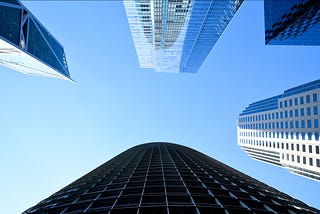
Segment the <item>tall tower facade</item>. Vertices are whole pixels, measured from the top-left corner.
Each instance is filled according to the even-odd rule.
[[[168,143],[149,143],[136,146],[125,151],[36,205],[23,213],[41,213],[144,213],[191,213],[265,213],[269,212],[278,213],[315,213],[319,211],[283,193],[197,151],[180,145]]]
[[[320,145],[319,136],[320,130],[319,126],[320,116],[319,112],[320,106],[320,79],[312,82],[305,84],[286,90],[283,94],[253,103],[248,106],[239,116],[237,131],[238,139],[238,144],[250,157],[264,162],[283,167],[294,173],[313,179],[320,181]]]
[[[19,0],[0,0],[0,64],[26,74],[37,75],[62,79],[70,80],[70,76],[63,47],[41,23],[32,15],[30,11],[25,8]]]
[[[243,1],[244,0],[226,0],[222,1],[218,0],[125,0],[124,3],[132,35],[141,68],[153,68],[157,71],[162,72],[184,72],[195,73],[199,68],[227,26],[233,16]]]
[[[320,1],[316,0],[264,0],[265,20],[265,43],[269,45],[320,45]]]

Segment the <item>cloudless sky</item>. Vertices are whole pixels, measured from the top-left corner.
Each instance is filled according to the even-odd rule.
[[[140,69],[122,1],[23,1],[24,4],[64,46],[71,75],[76,84],[66,81],[40,77],[28,76],[4,67],[0,67],[0,96],[1,100],[0,123],[0,166],[1,212],[8,214],[20,213],[39,202],[123,151],[138,144],[154,141],[162,141],[178,143],[198,150],[312,206],[320,209],[320,201],[319,197],[320,183],[288,172],[284,169],[250,159],[237,145],[236,127],[238,115],[249,103],[280,94],[288,88],[319,79],[320,56],[320,47],[264,46],[264,30],[263,1],[245,1],[201,67],[196,74],[157,73],[150,69]]]

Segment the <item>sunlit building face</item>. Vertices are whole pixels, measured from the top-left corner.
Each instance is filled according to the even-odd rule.
[[[211,0],[170,0],[166,1],[158,0],[126,0],[124,3],[131,31],[141,68],[153,68],[157,71],[164,72],[184,72],[195,73],[199,68],[221,35],[242,2],[242,1],[227,0],[223,1]]]
[[[238,123],[238,144],[248,155],[254,159],[275,165],[283,167],[296,174],[316,180],[320,182],[320,143],[319,138],[320,130],[319,126],[320,118],[320,79],[312,82],[286,90],[283,94],[250,104],[240,115]]]

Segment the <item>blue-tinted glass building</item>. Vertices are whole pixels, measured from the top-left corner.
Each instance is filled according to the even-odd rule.
[[[320,45],[320,0],[264,0],[265,20],[265,43],[269,45]]]
[[[124,3],[132,35],[134,42],[140,65],[143,68],[153,68],[157,71],[164,72],[180,72],[195,73],[199,68],[227,26],[233,16],[243,1],[244,0],[148,0],[125,0]]]
[[[41,23],[24,7],[20,1],[16,0],[0,0],[0,64],[21,72],[28,74],[44,76],[70,80],[69,72],[63,47]]]
[[[320,80],[316,80],[284,91],[283,94],[252,103],[240,114],[237,127],[238,145],[253,159],[285,168],[291,172],[305,177],[320,181],[320,128],[319,124],[320,120]]]

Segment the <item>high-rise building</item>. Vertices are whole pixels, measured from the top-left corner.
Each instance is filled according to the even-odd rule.
[[[26,74],[46,76],[47,77],[53,77],[63,79],[70,80],[70,77],[64,51],[63,47],[39,21],[32,15],[30,11],[25,8],[19,0],[0,0],[0,64]]]
[[[24,212],[24,214],[39,213],[132,213],[154,213],[183,213],[187,214],[200,213],[305,213],[318,213],[317,209],[310,207],[302,202],[291,197],[232,168],[199,152],[184,146],[168,143],[149,143],[136,146],[125,151],[36,205]]]
[[[184,72],[195,73],[199,68],[223,32],[241,4],[244,0],[226,0],[222,1],[218,0],[125,0],[124,3],[132,35],[141,68],[153,68],[157,71],[170,72]]]
[[[283,94],[253,103],[248,106],[239,116],[237,131],[238,139],[238,145],[251,157],[257,160],[283,167],[294,173],[313,179],[320,181],[320,147],[319,134],[320,130],[319,126],[320,116],[319,112],[320,106],[320,79],[312,82],[305,84],[286,90]]]
[[[265,43],[269,45],[320,45],[320,1],[316,0],[264,0],[265,20]]]

